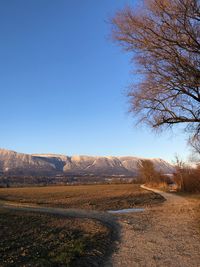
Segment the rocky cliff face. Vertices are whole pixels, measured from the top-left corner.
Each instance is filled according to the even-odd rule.
[[[7,172],[11,170],[13,170],[13,171],[17,169],[26,170],[36,169],[37,170],[44,170],[48,169],[51,170],[55,167],[53,165],[48,163],[45,161],[31,155],[26,154],[18,153],[14,151],[4,150],[5,149],[0,149],[0,163],[1,169],[3,172]]]
[[[8,150],[0,149],[0,170],[5,173],[9,172],[14,173],[21,172],[25,174],[36,174],[40,175],[44,173],[52,174],[56,173],[75,174],[114,175],[136,175],[139,162],[143,159],[136,157],[101,157],[79,156],[73,156],[71,157],[63,155],[49,154],[36,154],[30,155]],[[173,173],[173,166],[167,162],[161,159],[151,159],[156,169],[164,173]]]

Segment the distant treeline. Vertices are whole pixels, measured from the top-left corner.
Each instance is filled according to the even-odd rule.
[[[1,174],[0,179],[0,187],[8,187],[6,188],[13,187],[38,186],[57,185],[71,185],[88,184],[117,183],[137,183],[138,181],[139,180],[135,177],[129,176],[109,176],[101,175],[103,176],[91,175],[70,175],[64,176],[60,175],[54,176],[43,176],[17,175],[13,175],[7,176],[3,174]]]

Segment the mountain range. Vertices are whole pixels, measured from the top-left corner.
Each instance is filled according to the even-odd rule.
[[[128,156],[117,157],[113,156],[71,156],[55,154],[30,154],[18,153],[14,151],[4,149],[0,149],[0,169],[1,173],[35,175],[41,175],[45,174],[52,175],[56,174],[91,175],[137,175],[138,164],[145,158],[143,158]],[[171,164],[159,158],[150,159],[153,163],[156,170],[160,171],[166,174],[172,173],[174,169]]]

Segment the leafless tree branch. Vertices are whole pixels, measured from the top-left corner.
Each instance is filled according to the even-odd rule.
[[[138,83],[134,82],[130,87],[129,97],[131,106],[130,111],[137,116],[138,121],[147,123],[156,128],[183,123],[187,124],[185,129],[189,130],[192,136],[199,136],[200,130],[200,0],[146,0],[144,9],[139,12],[134,10],[134,7],[127,7],[116,14],[112,21],[113,29],[112,33],[113,39],[119,43],[124,49],[133,54],[133,59],[137,64],[138,68],[137,72],[141,74],[143,79]]]

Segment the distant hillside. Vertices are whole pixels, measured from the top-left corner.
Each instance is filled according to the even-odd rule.
[[[2,173],[21,174],[41,175],[44,174],[53,175],[58,173],[63,174],[76,174],[83,175],[87,174],[98,175],[137,175],[137,169],[138,165],[142,159],[137,157],[105,157],[77,156],[69,156],[53,154],[32,154],[32,155],[20,153],[13,151],[2,149],[0,149],[0,170]],[[150,159],[153,163],[156,169],[164,173],[173,173],[173,166],[169,163],[161,159]]]

